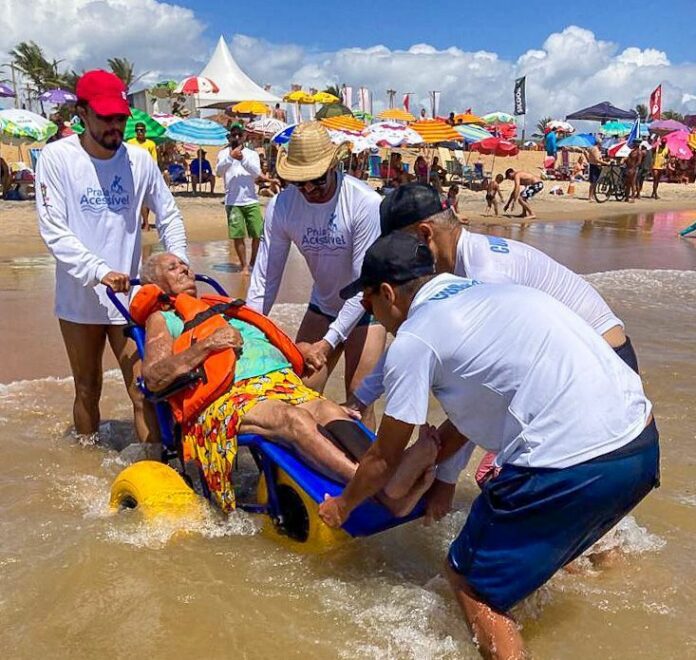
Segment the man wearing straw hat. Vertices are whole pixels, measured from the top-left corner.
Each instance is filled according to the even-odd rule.
[[[339,295],[341,288],[359,274],[365,252],[380,234],[379,208],[381,197],[363,182],[337,171],[337,165],[347,145],[332,145],[328,132],[320,123],[313,121],[300,124],[293,133],[286,151],[280,151],[277,163],[277,174],[291,184],[276,197],[272,212],[267,214],[263,238],[251,280],[246,304],[267,315],[274,304],[291,244],[295,245],[307,262],[314,281],[309,305],[298,332],[297,341],[310,371],[307,384],[321,392],[341,353],[345,351],[345,382],[348,395],[374,366],[385,345],[385,331],[362,307],[360,293],[344,302]],[[370,421],[371,413],[368,409],[364,420]]]

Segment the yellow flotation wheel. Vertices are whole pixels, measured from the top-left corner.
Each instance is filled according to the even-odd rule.
[[[285,471],[277,469],[276,491],[283,520],[283,529],[279,528],[269,516],[264,517],[263,534],[295,552],[316,553],[324,552],[338,546],[351,538],[345,531],[328,527],[318,515],[318,505],[296,483]],[[265,477],[262,473],[257,488],[257,499],[260,504],[267,504],[268,498]]]
[[[203,510],[201,500],[174,469],[160,462],[154,461],[139,461],[129,466],[119,473],[111,487],[110,506],[115,509],[137,509],[147,518],[152,518],[157,516],[194,517],[201,515]]]

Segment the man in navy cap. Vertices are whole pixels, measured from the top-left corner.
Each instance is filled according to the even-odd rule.
[[[102,383],[102,357],[107,339],[119,363],[134,409],[136,432],[141,441],[158,441],[153,414],[147,421],[145,414],[150,414],[136,385],[139,363],[134,343],[122,334],[125,322],[106,296],[106,285],[118,292],[128,292],[130,279],[137,277],[141,255],[141,209],[144,204],[155,213],[158,232],[166,250],[186,259],[186,238],[182,217],[156,163],[144,149],[122,143],[125,125],[130,113],[125,86],[118,77],[101,69],[84,73],[77,83],[77,112],[85,127],[83,135],[74,135],[46,146],[38,163],[36,177],[37,189],[36,200],[41,236],[56,260],[55,308],[74,379],[75,393],[73,412],[76,435],[95,441],[100,419],[99,405]]]
[[[384,371],[386,405],[376,441],[362,458],[356,473],[340,496],[325,499],[318,513],[329,526],[339,527],[360,503],[383,488],[398,467],[415,426],[427,424],[430,394],[438,400],[456,433],[441,437],[441,459],[468,439],[469,457],[475,445],[497,453],[502,472],[484,485],[448,555],[447,576],[474,637],[486,658],[526,658],[520,631],[507,612],[593,544],[644,498],[659,481],[658,432],[640,379],[584,321],[564,305],[543,292],[512,284],[485,284],[446,273],[436,275],[432,252],[416,237],[399,231],[379,238],[366,252],[359,279],[340,292],[346,298],[362,290],[364,304],[395,338],[387,353]]]
[[[380,208],[381,231],[383,235],[398,231],[410,233],[427,245],[433,254],[438,272],[446,272],[488,283],[505,283],[518,284],[541,290],[557,299],[585,320],[616,352],[630,366],[638,372],[637,359],[631,343],[624,331],[623,323],[612,311],[597,291],[583,278],[533,247],[511,239],[469,232],[450,209],[444,209],[437,191],[431,186],[413,183],[400,187],[382,201]],[[428,497],[428,516],[438,519],[449,511],[461,468],[458,457],[454,457],[438,466],[437,478]],[[360,412],[364,407],[373,403],[383,392],[383,356],[375,368],[361,383],[347,402],[347,406]],[[494,456],[488,455],[477,472],[477,482],[492,474]],[[467,449],[461,449],[460,455],[465,458]]]

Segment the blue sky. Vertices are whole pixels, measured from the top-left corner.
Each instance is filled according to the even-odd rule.
[[[536,0],[514,3],[504,2],[480,3],[486,11],[469,11],[461,8],[476,3],[418,0],[369,0],[313,1],[263,0],[257,3],[237,3],[233,6],[226,0],[179,0],[177,4],[191,8],[207,26],[206,37],[213,42],[221,33],[228,37],[235,32],[262,38],[272,42],[300,44],[309,50],[335,50],[348,47],[366,47],[382,43],[392,49],[406,48],[415,43],[427,43],[439,48],[454,46],[468,50],[491,50],[506,58],[515,58],[530,48],[539,48],[548,35],[572,24],[592,30],[598,39],[615,42],[621,49],[630,46],[663,50],[674,64],[694,60],[694,26],[696,22],[696,0],[675,0],[657,3],[633,3],[636,10],[631,19],[625,8],[628,3],[591,0],[577,3],[552,3]]]

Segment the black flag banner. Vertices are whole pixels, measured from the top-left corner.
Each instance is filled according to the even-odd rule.
[[[514,115],[526,115],[526,100],[525,87],[526,77],[522,77],[517,79],[516,78],[514,90]]]

